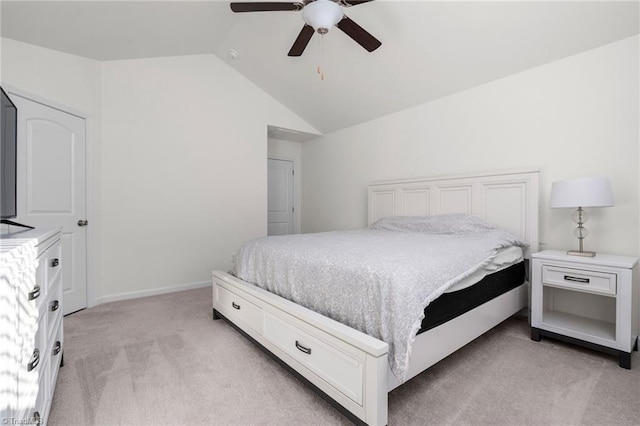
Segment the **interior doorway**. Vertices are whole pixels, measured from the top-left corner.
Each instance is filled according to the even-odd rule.
[[[276,235],[285,235],[295,233],[295,223],[294,216],[295,212],[294,201],[294,179],[295,173],[293,161],[273,158],[268,158],[268,222],[267,233],[269,236]]]
[[[17,222],[40,228],[51,227],[62,227],[62,233],[63,313],[68,314],[87,307],[87,250],[86,153],[86,119],[30,99],[10,91],[11,96],[18,109],[17,186]]]

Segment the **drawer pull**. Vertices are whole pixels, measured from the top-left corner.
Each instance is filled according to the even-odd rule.
[[[32,419],[34,424],[39,425],[43,422],[42,421],[40,413],[37,411],[36,410],[33,414]]]
[[[57,300],[55,300],[51,302],[51,306],[50,308],[51,312],[53,312],[59,309],[59,301]]]
[[[241,308],[242,307],[234,302],[232,302],[232,307],[235,309],[240,310]]]
[[[296,339],[295,344],[296,348],[302,352],[307,354],[310,355],[311,353],[311,348],[309,348],[302,346]]]
[[[32,300],[37,299],[40,295],[40,286],[35,286],[33,290],[33,291],[28,294],[28,300]]]
[[[589,284],[590,280],[589,278],[573,277],[574,276],[565,275],[564,278],[564,280],[569,281],[581,283],[585,284]]]
[[[51,266],[53,267],[57,267],[59,264],[59,260],[58,258],[54,258],[51,262]]]
[[[36,348],[33,353],[31,358],[28,364],[27,365],[27,371],[31,371],[35,368],[36,368],[39,363],[40,355],[39,349]]]
[[[62,346],[61,348],[61,343],[60,341],[56,341],[55,348],[54,346],[53,352],[53,356],[55,356],[59,353],[60,353]]]

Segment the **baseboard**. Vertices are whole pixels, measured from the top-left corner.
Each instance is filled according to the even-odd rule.
[[[94,306],[106,303],[124,300],[134,299],[138,298],[158,295],[175,292],[206,287],[212,285],[211,281],[202,281],[193,283],[183,284],[172,286],[132,292],[122,293],[106,296],[95,300]]]

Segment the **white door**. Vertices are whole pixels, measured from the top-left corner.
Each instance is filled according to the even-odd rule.
[[[11,97],[18,110],[17,192],[18,204],[16,222],[40,228],[51,227],[62,227],[62,266],[64,295],[63,301],[64,315],[87,307],[86,248],[86,218],[86,178],[85,163],[86,141],[86,124],[85,119],[13,94]]]
[[[292,161],[275,159],[268,159],[268,235],[285,235],[294,233],[294,213],[293,190],[293,182],[294,170]]]

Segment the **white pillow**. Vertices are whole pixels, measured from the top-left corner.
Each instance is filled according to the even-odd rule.
[[[424,216],[393,216],[380,219],[368,227],[368,229],[375,230],[381,230],[401,232],[413,232],[431,234],[471,234],[484,232],[499,228],[488,224],[478,217],[466,214],[442,214],[444,215]]]

